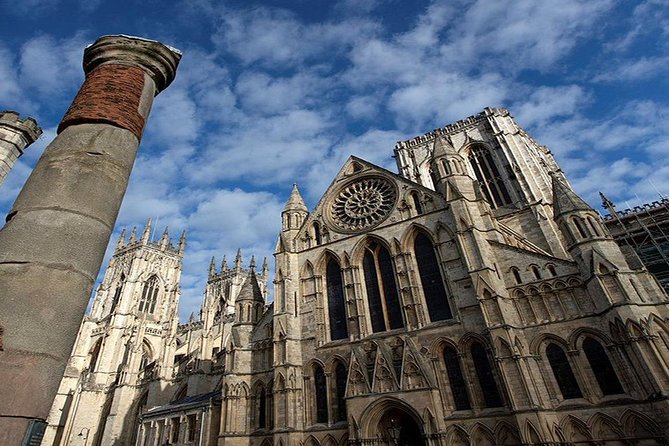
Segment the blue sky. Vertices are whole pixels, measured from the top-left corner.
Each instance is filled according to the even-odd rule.
[[[130,1],[0,0],[0,107],[37,118],[45,135],[27,151],[0,190],[0,212],[5,215],[44,147],[54,138],[56,127],[83,80],[82,49],[101,35],[122,33],[157,39],[185,52],[175,82],[156,99],[113,238],[124,227],[141,226],[149,216],[158,221],[157,238],[168,224],[174,237],[187,228],[189,237],[182,279],[181,319],[200,307],[210,256],[233,258],[240,246],[247,264],[251,255],[271,257],[280,224],[280,212],[294,182],[298,182],[309,207],[313,206],[350,153],[395,170],[391,156],[394,143],[477,113],[487,106],[506,106],[529,133],[553,150],[577,191],[599,210],[598,191],[602,190],[622,207],[656,199],[659,193],[669,194],[669,76],[669,1],[563,0],[559,3],[533,0],[430,1],[375,0],[175,1],[157,0]]]

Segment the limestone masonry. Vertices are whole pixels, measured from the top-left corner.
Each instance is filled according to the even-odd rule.
[[[268,303],[269,266],[239,252],[231,262],[211,260],[200,313],[181,326],[178,322],[179,283],[186,243],[185,233],[174,243],[167,230],[154,241],[150,221],[141,232],[122,233],[94,299],[92,310],[83,320],[51,412],[43,445],[205,445],[210,446],[463,445],[669,445],[669,299],[632,249],[618,247],[605,220],[574,192],[550,151],[520,129],[506,109],[486,108],[482,113],[395,145],[398,175],[353,156],[347,160],[315,208],[309,211],[295,185],[281,215],[282,227],[276,243],[273,278],[273,302]]]
[[[19,157],[23,155],[25,149],[39,138],[42,133],[42,129],[38,126],[36,121],[32,118],[21,119],[18,113],[13,111],[0,111],[0,186]]]

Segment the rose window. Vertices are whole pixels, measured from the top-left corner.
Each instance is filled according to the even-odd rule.
[[[388,216],[394,205],[396,197],[396,191],[394,185],[386,179],[378,177],[372,177],[359,180],[346,186],[340,191],[331,208],[331,214],[335,224],[342,229],[349,231],[355,231],[370,228],[380,223]]]

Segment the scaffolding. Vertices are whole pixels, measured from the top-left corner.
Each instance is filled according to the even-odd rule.
[[[609,212],[603,217],[604,223],[617,243],[625,250],[626,246],[633,249],[647,270],[655,276],[665,291],[669,292],[669,198],[662,197],[659,201],[655,201],[621,211],[617,211],[614,204],[604,194],[600,193],[603,207]]]

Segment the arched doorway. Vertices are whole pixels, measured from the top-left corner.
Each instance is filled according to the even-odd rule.
[[[425,446],[425,442],[420,428],[413,416],[402,409],[398,407],[391,407],[385,411],[380,420],[377,427],[379,436],[390,446]]]

